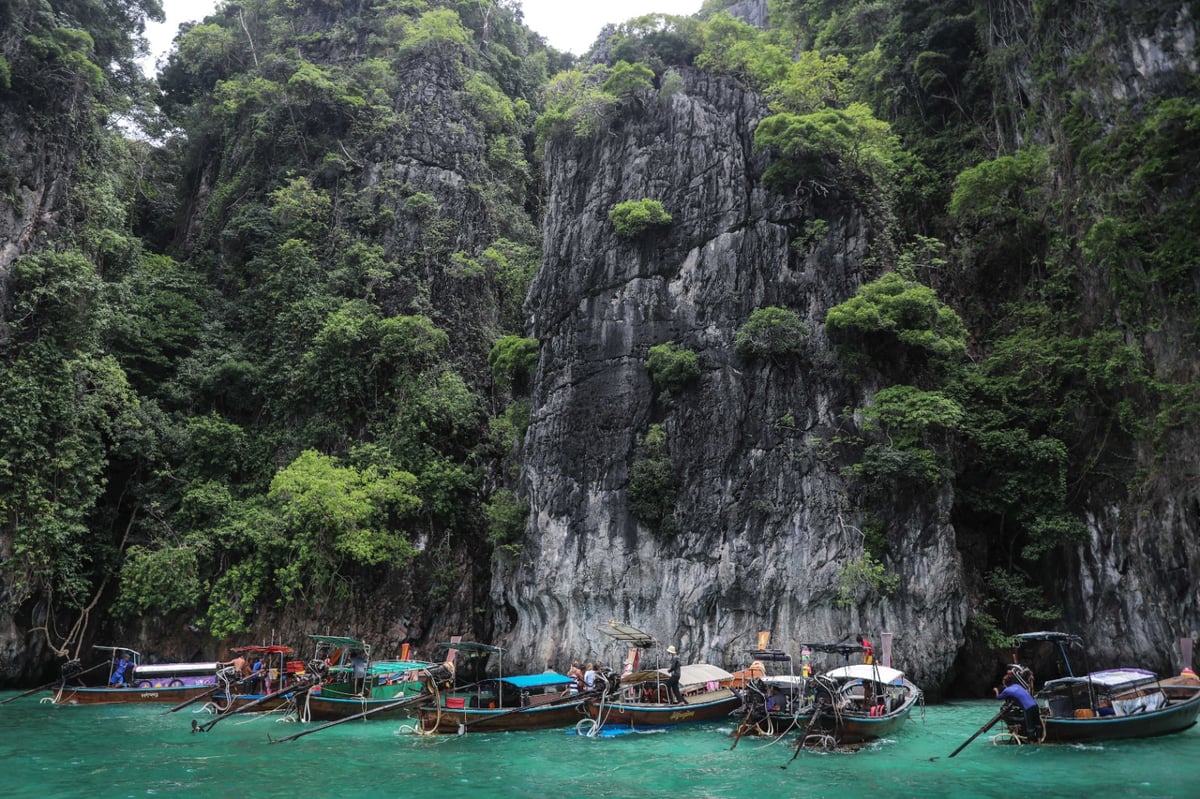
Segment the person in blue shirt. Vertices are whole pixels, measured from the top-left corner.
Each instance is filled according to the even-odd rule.
[[[130,654],[126,653],[122,653],[119,661],[115,666],[109,681],[109,687],[124,687],[125,683],[125,675],[131,664]]]
[[[1026,737],[1034,741],[1039,741],[1042,736],[1042,729],[1039,709],[1036,701],[1026,688],[1017,682],[1011,671],[1006,673],[1003,679],[1003,689],[993,689],[998,699],[1004,701],[1010,701],[1019,706],[1023,712]]]

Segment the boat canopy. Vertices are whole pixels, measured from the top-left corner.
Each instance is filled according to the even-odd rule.
[[[785,651],[778,649],[757,649],[749,651],[749,655],[755,660],[773,662],[790,662],[792,658]]]
[[[544,672],[544,673],[516,675],[499,678],[497,680],[521,689],[537,688],[560,685],[564,686],[574,682],[572,678],[553,672]]]
[[[1044,690],[1060,686],[1087,684],[1100,685],[1111,689],[1156,680],[1157,676],[1154,672],[1142,669],[1132,668],[1119,668],[1094,672],[1080,677],[1066,677],[1048,681],[1044,684]]]
[[[1078,636],[1062,632],[1052,631],[1039,631],[1037,632],[1023,633],[1012,636],[1017,642],[1046,642],[1061,643],[1082,644],[1082,639]]]
[[[707,664],[681,665],[680,685],[696,685],[714,681],[718,682],[732,680],[734,676],[729,672],[719,667]],[[629,685],[646,682],[664,682],[670,672],[666,667],[661,669],[633,672],[620,677],[621,685]]]
[[[819,652],[846,655],[857,653],[865,652],[866,648],[860,644],[843,642],[832,643],[815,642],[817,643],[806,643],[802,645],[814,652]]]
[[[340,648],[359,649],[369,653],[371,647],[364,642],[355,638],[343,636],[321,635],[310,634],[309,639],[318,644],[325,644]]]
[[[220,668],[220,664],[215,662],[189,662],[187,663],[167,663],[139,665],[135,666],[135,674],[139,677],[201,675],[215,674]]]
[[[760,678],[763,683],[773,687],[788,688],[803,688],[807,681],[807,678],[797,675],[773,675]]]
[[[248,646],[235,647],[230,650],[237,653],[281,654],[290,654],[294,652],[291,647],[279,645],[250,645]]]
[[[657,640],[652,636],[627,624],[618,623],[613,619],[609,624],[598,628],[601,632],[617,641],[641,648],[649,648],[658,644]]]
[[[453,649],[464,652],[485,652],[495,654],[503,654],[505,650],[501,647],[475,642],[464,642],[442,643],[435,645],[440,648]]]
[[[904,680],[904,675],[901,671],[881,665],[867,664],[857,664],[836,668],[825,672],[824,676],[835,679],[856,679],[891,684],[901,684]]]

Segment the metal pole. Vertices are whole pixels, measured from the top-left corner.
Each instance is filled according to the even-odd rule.
[[[892,655],[892,647],[893,633],[884,631],[881,635],[882,644],[882,650],[881,661],[884,666],[891,668],[893,664]]]

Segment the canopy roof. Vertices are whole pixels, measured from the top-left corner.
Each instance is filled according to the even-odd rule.
[[[1043,685],[1043,690],[1052,690],[1057,687],[1090,683],[1108,688],[1125,687],[1156,680],[1157,676],[1154,672],[1142,669],[1132,668],[1119,668],[1094,672],[1080,677],[1066,677],[1048,681]]]
[[[642,648],[647,648],[657,645],[657,640],[651,635],[629,625],[620,623],[613,620],[608,625],[599,627],[600,631],[614,640]]]
[[[1040,631],[1036,632],[1023,633],[1012,636],[1018,643],[1029,642],[1046,642],[1080,644],[1082,643],[1082,639],[1078,636],[1062,632],[1052,631]]]
[[[785,651],[778,649],[759,649],[755,650],[750,650],[749,654],[754,659],[762,661],[777,662],[790,662],[792,658]]]
[[[503,654],[505,650],[501,647],[475,642],[461,641],[463,642],[445,643],[436,644],[438,648],[453,649],[466,652],[484,652],[496,654]]]
[[[309,634],[309,639],[318,644],[326,644],[337,647],[342,648],[360,649],[366,651],[370,651],[370,646],[364,642],[355,638],[344,636],[325,635]]]
[[[816,652],[820,652],[847,655],[854,653],[865,652],[866,648],[858,643],[838,642],[834,643],[824,642],[817,642],[815,643],[806,643],[802,645]]]
[[[707,664],[681,665],[680,685],[695,685],[715,681],[719,682],[733,679],[733,674],[719,667]],[[665,681],[668,675],[668,668],[635,672],[621,677],[621,683],[625,685],[641,682],[656,682]]]
[[[573,679],[555,672],[543,672],[545,673],[516,675],[497,678],[498,681],[514,686],[520,689],[537,688],[550,686],[567,685],[573,683]]]
[[[881,665],[869,664],[855,664],[830,670],[824,673],[824,676],[835,679],[856,679],[891,684],[903,682],[905,676],[901,671]]]
[[[287,654],[291,654],[294,650],[291,647],[279,645],[248,645],[250,646],[235,647],[230,650],[237,653]]]

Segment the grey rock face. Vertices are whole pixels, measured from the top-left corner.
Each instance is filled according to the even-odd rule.
[[[863,551],[857,498],[824,452],[844,407],[862,403],[858,390],[837,373],[822,324],[828,308],[852,295],[865,276],[863,262],[875,235],[864,209],[837,192],[788,198],[766,191],[759,180],[766,163],[751,146],[754,127],[766,113],[763,101],[731,80],[685,71],[683,92],[626,105],[607,129],[590,139],[555,138],[546,149],[548,196],[543,267],[530,294],[531,332],[543,342],[525,448],[523,487],[532,509],[521,557],[497,570],[494,593],[512,623],[499,631],[516,660],[531,664],[595,657],[615,665],[620,655],[598,628],[613,620],[627,622],[679,647],[684,658],[744,666],[758,630],[772,630],[774,644],[797,653],[800,642],[895,632],[897,663],[924,681],[940,681],[952,661],[966,616],[959,560],[946,516],[950,496],[903,513],[887,567],[901,582],[890,597],[859,589],[839,594],[839,570]],[[640,438],[654,422],[665,426],[676,487],[676,533],[658,534],[637,521],[630,509],[629,481]],[[781,363],[744,360],[734,353],[735,334],[754,310],[773,305],[791,308],[812,331],[801,359]],[[644,363],[649,346],[672,340],[697,352],[703,373],[690,387],[666,399],[652,383]],[[674,218],[669,228],[630,240],[616,237],[607,211],[620,200],[657,198]],[[828,224],[828,236],[800,251],[790,245],[806,222],[820,218]]]

